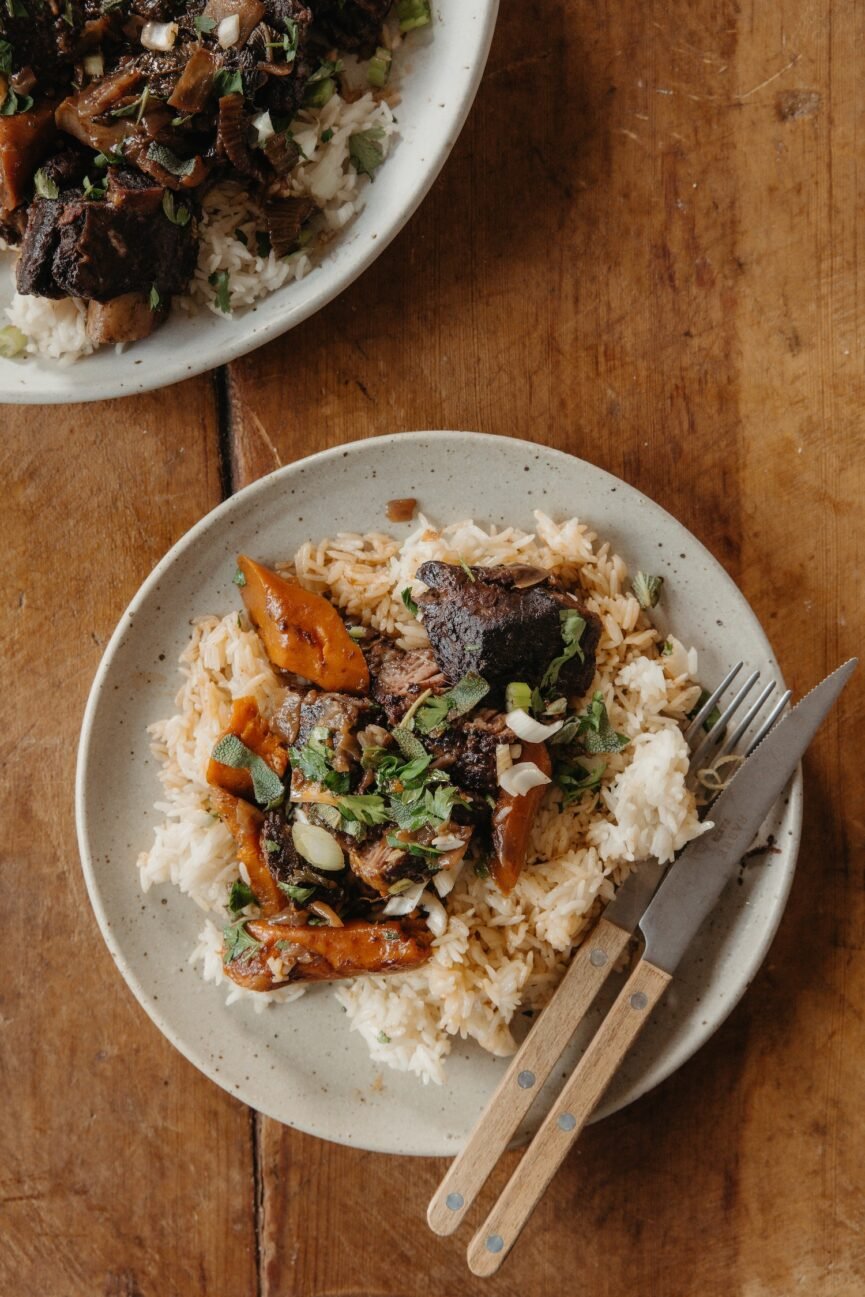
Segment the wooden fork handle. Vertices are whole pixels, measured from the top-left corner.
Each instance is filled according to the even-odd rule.
[[[631,933],[602,917],[575,956],[557,991],[528,1034],[465,1145],[452,1164],[430,1202],[427,1217],[431,1230],[443,1236],[455,1231],[517,1129],[585,1013],[629,941]]]
[[[471,1241],[467,1252],[469,1268],[475,1275],[488,1276],[498,1270],[570,1148],[606,1089],[615,1072],[671,980],[669,974],[642,959],[637,965],[562,1091],[483,1225]]]

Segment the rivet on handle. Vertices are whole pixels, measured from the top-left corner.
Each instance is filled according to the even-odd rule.
[[[495,1234],[489,1236],[486,1240],[486,1249],[492,1253],[498,1253],[502,1251],[504,1246],[504,1240],[500,1235]]]
[[[450,1192],[446,1198],[446,1205],[449,1210],[454,1211],[460,1210],[464,1204],[464,1199],[462,1194],[454,1192]]]
[[[520,1088],[524,1089],[528,1089],[534,1086],[536,1078],[534,1073],[530,1070],[522,1070],[517,1077],[517,1083]]]
[[[644,1010],[648,1004],[648,997],[643,991],[638,991],[631,995],[629,1003],[632,1008],[639,1011]]]
[[[597,968],[604,967],[608,961],[608,955],[602,948],[594,948],[591,952],[589,957],[591,965]]]

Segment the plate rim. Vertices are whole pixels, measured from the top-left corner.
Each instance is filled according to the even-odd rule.
[[[484,75],[497,22],[500,0],[475,0],[479,7],[480,22],[475,56],[458,96],[453,101],[449,115],[421,179],[406,202],[398,206],[392,219],[382,225],[356,260],[350,260],[331,282],[312,294],[303,306],[293,307],[290,300],[278,318],[262,323],[256,322],[252,309],[239,316],[240,331],[217,343],[203,360],[196,359],[194,348],[181,348],[174,360],[170,352],[157,363],[141,364],[140,372],[107,379],[101,372],[89,377],[83,367],[74,371],[82,377],[65,391],[60,385],[40,391],[40,375],[47,372],[34,364],[29,384],[19,387],[10,380],[22,362],[0,360],[0,402],[12,405],[87,403],[160,390],[231,363],[293,329],[323,309],[365,273],[410,221],[431,189],[461,135]],[[62,375],[63,365],[49,361],[52,375]],[[295,280],[281,287],[291,289]],[[326,260],[315,270],[328,265]]]
[[[81,865],[89,900],[108,951],[127,986],[158,1030],[195,1068],[231,1096],[252,1107],[232,1086],[178,1036],[146,991],[116,941],[98,885],[88,838],[88,814],[85,791],[96,720],[103,697],[105,680],[129,626],[140,607],[176,559],[218,526],[238,505],[312,465],[325,465],[374,444],[437,440],[457,442],[475,438],[524,449],[527,454],[543,453],[571,466],[583,466],[613,486],[626,486],[686,533],[701,557],[734,592],[751,618],[771,661],[777,662],[770,641],[745,595],[714,554],[674,515],[641,490],[599,466],[544,442],[467,430],[433,429],[388,433],[337,444],[284,465],[246,485],[210,510],[181,536],[151,570],[124,609],[108,641],[91,684],[83,714],[77,751],[74,794],[76,834]],[[803,777],[801,762],[776,807],[785,799],[790,817],[789,859],[775,896],[772,915],[741,967],[740,977],[722,1012],[714,1017],[711,1026],[695,1031],[696,1043],[687,1040],[668,1052],[614,1103],[600,1104],[589,1120],[593,1123],[629,1106],[666,1080],[701,1050],[722,1026],[750,986],[765,959],[785,911],[795,874],[801,842],[803,810]],[[286,1122],[283,1117],[263,1106],[253,1109],[291,1128],[352,1147],[401,1156],[442,1156],[441,1151],[425,1149],[386,1149],[361,1137],[351,1140],[335,1140],[307,1122]],[[780,665],[777,678],[783,687]]]

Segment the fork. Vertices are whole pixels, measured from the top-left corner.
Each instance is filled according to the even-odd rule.
[[[460,1153],[455,1159],[428,1205],[427,1220],[434,1233],[447,1236],[456,1230],[507,1146],[608,975],[612,972],[634,934],[640,918],[667,870],[657,862],[647,862],[628,876],[572,960],[562,982],[522,1044]],[[704,730],[716,708],[745,665],[738,662],[694,714],[684,736],[691,751],[688,780],[693,787],[702,770],[733,754],[746,758],[779,719],[792,694],[785,690],[766,714],[759,719],[777,686],[772,680],[745,706],[760,678],[760,671],[751,672],[713,722]]]

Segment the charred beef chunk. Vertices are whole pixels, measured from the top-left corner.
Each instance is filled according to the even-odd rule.
[[[327,693],[312,689],[303,697],[300,708],[300,718],[296,746],[303,749],[315,728],[325,728],[333,740],[333,768],[339,771],[348,771],[351,760],[359,759],[360,751],[355,732],[364,713],[370,707],[365,699],[337,693]]]
[[[148,292],[154,287],[162,301],[184,287],[194,268],[196,257],[196,241],[189,224],[183,227],[169,221],[163,213],[143,214],[108,201],[90,201],[74,194],[54,200],[37,198],[32,204],[17,270],[19,291],[53,297],[67,295],[87,300],[106,301],[131,292]]]
[[[35,19],[23,5],[3,5],[4,12],[0,19],[0,36],[12,45],[12,71],[31,66],[42,82],[49,82],[61,67],[74,61],[78,39],[84,23],[83,6],[76,0],[69,0],[68,4],[44,4],[44,14]]]
[[[65,209],[62,202],[38,198],[31,203],[28,212],[27,223],[21,247],[21,253],[16,267],[17,287],[19,293],[35,295],[50,298],[62,298],[65,292],[55,283],[53,275],[53,260],[59,237],[59,223]]]
[[[60,151],[43,163],[40,169],[45,180],[54,185],[61,191],[79,186],[89,171],[93,169],[93,154],[66,137],[68,141]]]
[[[311,200],[301,197],[269,198],[263,205],[262,211],[273,251],[275,256],[283,257],[289,254],[297,245],[302,226],[316,214],[318,209]]]
[[[262,854],[269,871],[277,883],[291,883],[305,864],[298,855],[292,838],[290,825],[285,821],[282,811],[272,810],[265,813],[261,831]]]
[[[420,566],[416,576],[430,588],[417,600],[423,625],[428,633],[438,665],[452,684],[470,672],[478,672],[492,687],[491,697],[500,702],[507,683],[520,680],[537,687],[550,663],[563,652],[560,612],[569,609],[577,610],[587,623],[580,644],[584,660],[577,654],[562,668],[559,678],[562,691],[573,695],[586,693],[594,674],[594,655],[600,635],[600,620],[583,606],[576,597],[556,587],[553,578],[523,567],[474,567],[466,571],[462,567],[432,560]]]
[[[439,737],[426,739],[426,745],[434,754],[437,765],[446,770],[452,781],[461,788],[477,793],[495,795],[498,790],[496,747],[503,743],[514,742],[515,738],[505,726],[503,717],[500,713],[495,721],[487,721],[480,718],[471,720],[460,719],[448,727]]]
[[[162,206],[165,190],[150,177],[130,168],[111,167],[108,172],[107,197],[108,202],[127,211],[147,215],[155,215]]]
[[[382,25],[392,0],[320,0],[315,7],[316,21],[331,42],[340,48],[355,53],[362,58],[368,58],[373,55],[378,44]]]
[[[392,886],[405,879],[410,883],[428,880],[431,876],[424,857],[410,853],[408,848],[402,849],[389,844],[386,838],[394,832],[390,830],[373,840],[369,840],[359,846],[350,848],[349,857],[352,870],[356,876],[382,896],[388,895]],[[425,835],[417,834],[418,841]]]
[[[398,724],[405,712],[422,692],[429,689],[438,695],[448,689],[448,683],[438,666],[431,649],[405,652],[390,640],[381,638],[364,648],[371,675],[373,697],[385,710],[388,721],[392,726]]]

